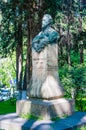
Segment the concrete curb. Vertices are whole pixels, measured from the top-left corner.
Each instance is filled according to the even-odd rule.
[[[75,130],[76,127],[79,127],[83,125],[86,125],[86,112],[75,112],[74,114],[64,119],[61,119],[57,121],[53,121],[49,120],[48,121],[44,120],[28,120],[21,118],[15,113],[8,114],[4,115],[0,115],[0,129],[3,130],[72,130],[70,129],[74,130],[73,129]]]

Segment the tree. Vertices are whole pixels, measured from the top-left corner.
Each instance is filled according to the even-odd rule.
[[[17,89],[20,91],[26,90],[29,85],[30,80],[31,76],[32,66],[31,60],[32,62],[31,55],[31,46],[33,37],[38,33],[41,27],[41,23],[43,15],[46,13],[50,13],[54,20],[54,24],[53,27],[58,31],[60,35],[59,44],[59,66],[61,67],[65,64],[69,64],[69,66],[74,66],[75,62],[74,57],[73,55],[77,53],[77,57],[80,56],[80,63],[84,62],[83,61],[83,54],[84,48],[86,44],[85,35],[86,32],[85,25],[86,22],[84,16],[86,11],[84,5],[82,9],[79,2],[75,0],[39,0],[41,1],[35,0],[14,0],[16,1],[11,0],[7,0],[7,3],[2,0],[0,2],[0,10],[2,18],[0,28],[0,51],[1,57],[7,57],[8,55],[12,55],[12,51],[16,51],[16,69],[17,85]],[[81,17],[82,15],[82,22],[81,20],[78,16],[79,13]],[[84,26],[83,28],[83,24],[84,22]]]

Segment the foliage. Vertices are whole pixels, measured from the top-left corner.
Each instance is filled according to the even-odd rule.
[[[15,40],[14,36],[15,38],[14,34],[15,36],[14,29],[15,31],[14,27],[15,27],[13,23],[14,23],[13,18],[15,16],[15,12],[13,12],[12,5],[12,4],[8,2],[9,3],[5,3],[5,2],[1,0],[0,2],[1,6],[0,10],[1,8],[1,12],[2,18],[1,23],[2,27],[1,25],[0,35],[1,39],[0,40],[0,51],[1,49],[0,53],[5,56],[10,52],[12,52],[14,48],[15,44]],[[10,10],[9,8],[10,6]]]
[[[62,85],[65,91],[65,97],[68,98],[73,98],[75,100],[75,104],[76,110],[81,111],[86,111],[86,106],[85,108],[86,104],[86,65],[85,63],[83,64],[76,64],[72,67],[68,68],[68,65],[63,66],[63,68],[59,69],[59,74]]]
[[[73,89],[73,84],[71,76],[69,73],[69,69],[67,64],[63,66],[64,67],[59,68],[59,74],[60,80],[65,92],[65,96],[71,98],[72,94],[71,96],[72,87]]]
[[[60,0],[45,0],[47,7],[46,12],[52,15],[54,19],[56,15],[58,12],[59,14],[60,9],[61,11],[61,7],[62,1]]]
[[[82,96],[80,95],[83,95],[83,98],[85,96],[86,86],[85,88],[86,80],[86,65],[82,64],[81,65],[77,65],[73,67],[69,68],[67,67],[69,66],[64,66],[62,70],[62,67],[60,70],[59,68],[59,73],[61,82],[63,85],[66,92],[72,97],[72,90],[74,90],[75,97],[77,94],[77,98],[81,98]]]
[[[35,32],[34,28],[36,28],[37,24],[39,24],[41,23],[39,19],[40,14],[42,15],[41,18],[45,12],[48,13],[49,13],[54,17],[58,10],[60,10],[61,4],[60,6],[61,1],[57,0],[53,0],[48,1],[48,0],[38,2],[37,0],[30,1],[26,0],[26,1],[24,0],[20,1],[16,0],[15,2],[11,0],[9,0],[6,2],[5,2],[2,0],[0,2],[0,10],[2,19],[1,20],[0,25],[1,23],[0,32],[0,53],[5,56],[15,50],[16,47],[19,42],[21,42],[20,40],[19,33],[19,29],[18,31],[20,24],[21,26],[22,35],[23,39],[23,44],[26,38],[27,39],[28,39],[27,34],[28,29],[31,31],[34,33],[32,34],[33,36]],[[31,30],[30,29],[30,24],[28,28],[28,20],[31,21]],[[34,21],[34,26],[33,24]],[[29,2],[29,4],[27,3]]]
[[[75,106],[77,111],[86,111],[86,98],[82,98],[81,100],[81,98],[77,98],[77,100],[75,102]]]
[[[8,87],[10,87],[10,79],[12,81],[16,78],[16,74],[14,66],[15,66],[15,56],[14,54],[10,60],[10,57],[6,58],[2,58],[0,61],[0,83],[4,84]]]
[[[86,70],[86,68],[84,64],[80,64],[82,65],[77,65],[72,68],[70,72],[72,79],[76,80],[74,82],[75,86],[79,87],[83,87],[84,85],[85,80],[86,76],[85,72]],[[83,82],[83,83],[82,84],[82,82]]]
[[[77,66],[74,68],[75,69],[71,71],[72,79],[74,79],[74,83],[73,81],[74,85],[75,89],[74,87],[75,91],[75,96],[74,94],[75,97],[75,102],[77,107],[78,105],[78,110],[85,111],[86,110],[85,106],[85,102],[86,98],[83,102],[83,98],[85,98],[86,90],[86,85],[85,87],[86,83],[86,66],[82,64],[82,65]],[[84,108],[83,106],[84,104]]]
[[[37,0],[30,0],[32,1],[26,0],[14,0],[16,1],[11,0],[7,0],[7,2],[6,2],[2,0],[0,2],[0,19],[1,17],[0,24],[0,53],[1,58],[8,56],[8,54],[12,54],[16,49],[17,45],[22,43],[23,51],[26,46],[25,52],[21,55],[23,55],[24,64],[23,65],[23,72],[25,72],[25,60],[30,59],[30,60],[32,59],[25,55],[29,55],[30,47],[33,36],[40,30],[41,19],[44,13],[48,13],[51,14],[54,19],[54,23],[53,27],[58,31],[60,35],[59,46],[59,72],[60,78],[65,90],[65,96],[70,97],[78,98],[82,98],[85,92],[86,77],[85,73],[86,71],[86,67],[85,62],[80,65],[80,50],[85,51],[86,45],[86,8],[81,7],[79,1],[75,0],[68,0],[64,1],[60,0],[40,0],[40,2]],[[10,79],[9,73],[11,74],[14,79],[15,75],[15,72],[13,69],[9,60],[6,61],[6,62],[1,65],[0,64],[0,68],[1,78],[0,76],[1,82],[2,82],[8,86],[9,86],[8,80],[9,81]],[[68,62],[68,58],[70,58],[70,65]],[[84,62],[86,58],[86,57],[84,57]],[[16,73],[18,73],[17,69]],[[27,68],[31,69],[30,67]],[[81,54],[84,55],[84,53]]]

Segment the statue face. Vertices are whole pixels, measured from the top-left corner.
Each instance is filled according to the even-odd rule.
[[[45,14],[42,20],[42,28],[46,27],[47,26],[51,23],[52,23],[52,18],[49,14]]]

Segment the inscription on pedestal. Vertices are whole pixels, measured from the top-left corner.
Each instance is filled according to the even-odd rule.
[[[56,44],[54,45],[48,45],[42,52],[38,53],[33,50],[32,55],[32,80],[28,90],[28,94],[30,98],[37,98],[50,100],[51,99],[57,99],[63,96],[63,93],[62,88],[59,81],[58,70],[58,64],[57,60],[58,56],[57,50],[58,48]]]

